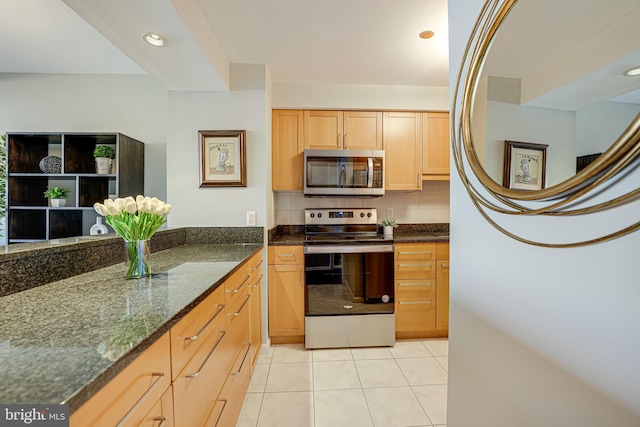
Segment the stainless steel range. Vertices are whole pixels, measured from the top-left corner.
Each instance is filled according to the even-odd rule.
[[[370,346],[390,346],[395,344],[393,241],[378,233],[376,208],[357,208],[353,209],[305,209],[305,348],[365,347]]]

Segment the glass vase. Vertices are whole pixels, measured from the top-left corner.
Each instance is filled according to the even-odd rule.
[[[134,241],[125,241],[126,261],[126,278],[130,279],[150,276],[150,265],[149,261],[150,257],[150,247],[149,240],[136,240]]]

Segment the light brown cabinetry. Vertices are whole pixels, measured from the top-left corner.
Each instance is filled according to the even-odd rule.
[[[302,342],[304,337],[304,262],[302,246],[269,246],[269,334],[273,343],[296,342]]]
[[[436,281],[437,285],[436,294],[436,329],[440,331],[448,331],[449,307],[449,281],[450,277],[449,272],[449,243],[437,243],[437,250]]]
[[[272,110],[272,187],[274,191],[303,190],[303,154],[304,150],[303,129],[303,111],[299,110]]]
[[[382,148],[382,113],[375,111],[333,111],[305,110],[304,115],[304,148],[309,149],[334,149],[369,150]]]
[[[261,340],[260,295],[263,257],[261,251],[247,261],[222,284],[173,326],[170,331],[152,345],[71,416],[71,427],[124,425],[122,426],[235,426],[252,373],[252,364],[256,359]]]
[[[146,415],[153,410],[157,411],[156,407],[166,393],[171,393],[170,382],[171,382],[170,343],[169,334],[165,334],[147,349],[90,399],[70,416],[70,423],[71,427],[92,427],[122,425],[131,426],[137,426],[146,421]],[[163,412],[161,403],[160,416],[173,420],[168,409]]]
[[[422,141],[423,145],[422,156],[422,180],[449,180],[450,174],[450,161],[449,112],[428,112],[423,114],[422,121]]]
[[[448,325],[448,262],[442,264],[442,272],[439,277],[440,261],[437,260],[440,253],[448,252],[448,243],[397,243],[395,247],[395,300],[396,338],[414,338],[446,335],[446,328],[441,325]],[[446,273],[447,278],[441,277]]]
[[[416,112],[384,112],[383,117],[383,147],[385,151],[385,190],[420,190],[422,182],[422,113]]]

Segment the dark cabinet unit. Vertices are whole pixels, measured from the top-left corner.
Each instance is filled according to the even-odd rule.
[[[95,224],[97,215],[92,205],[109,197],[135,196],[144,192],[144,143],[119,133],[8,133],[7,143],[8,243],[26,242],[88,235],[90,227]],[[110,174],[97,174],[93,152],[97,145],[107,145],[115,149],[117,154]],[[55,186],[71,190],[64,207],[50,207],[43,193],[47,188]]]

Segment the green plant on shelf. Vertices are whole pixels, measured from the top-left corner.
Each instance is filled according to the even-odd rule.
[[[115,155],[116,155],[115,149],[109,146],[101,145],[97,145],[93,153],[95,158],[104,158],[115,159]]]
[[[55,186],[53,187],[48,187],[46,191],[44,193],[44,197],[48,199],[67,199],[69,198],[70,190],[68,189],[62,188]]]
[[[380,225],[385,226],[398,227],[398,225],[396,219],[393,217],[385,217],[385,218],[381,220]]]

